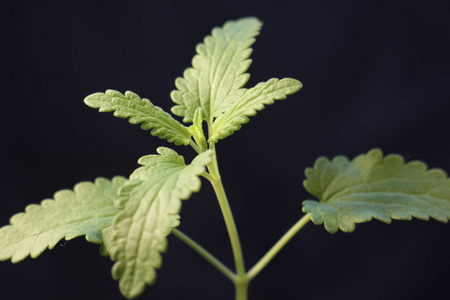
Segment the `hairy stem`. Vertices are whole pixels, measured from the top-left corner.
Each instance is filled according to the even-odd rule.
[[[176,228],[172,228],[172,233],[178,238],[189,246],[209,262],[217,269],[228,278],[233,282],[235,281],[235,275],[231,270],[215,257],[205,249],[193,240],[188,236]]]
[[[280,239],[265,255],[247,274],[250,280],[254,278],[278,253],[295,235],[298,231],[304,227],[310,220],[310,214],[306,214],[283,235]]]

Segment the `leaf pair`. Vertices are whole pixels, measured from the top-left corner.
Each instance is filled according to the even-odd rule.
[[[183,118],[184,123],[193,123],[196,110],[201,112],[200,119],[206,121],[209,137],[208,142],[215,143],[239,130],[241,126],[249,121],[249,116],[253,116],[266,105],[272,104],[276,100],[285,99],[287,95],[297,92],[302,86],[300,82],[292,78],[272,79],[261,83],[250,89],[242,88],[249,79],[249,74],[245,73],[251,64],[249,57],[252,51],[250,47],[255,42],[255,38],[263,24],[256,18],[244,18],[239,20],[227,22],[223,27],[213,29],[212,35],[206,37],[203,42],[196,47],[197,54],[193,59],[191,68],[186,69],[183,78],[177,78],[175,82],[177,90],[172,91],[171,98],[177,104],[171,109],[174,114]],[[114,112],[115,116],[122,118],[130,118],[130,123],[135,124],[142,123],[141,127],[145,130],[151,130],[151,134],[179,145],[187,145],[191,143],[192,131],[177,121],[159,107],[155,106],[147,99],[142,99],[132,92],[128,92],[124,95],[116,91],[109,90],[104,93],[96,93],[87,97],[84,102],[91,107],[97,108],[102,112]]]
[[[244,18],[237,21],[229,21],[221,28],[214,28],[211,36],[207,36],[202,43],[197,46],[197,54],[192,61],[192,67],[185,70],[183,78],[177,78],[175,82],[177,89],[171,93],[171,98],[177,105],[172,108],[173,114],[184,117],[183,122],[192,122],[195,111],[200,106],[203,113],[203,120],[209,125],[209,142],[215,143],[239,130],[241,126],[249,121],[248,117],[254,115],[266,105],[271,104],[276,100],[285,99],[287,95],[297,92],[303,85],[295,79],[286,78],[281,80],[273,79],[259,84],[253,88],[249,89],[242,88],[251,76],[246,72],[252,62],[249,58],[252,51],[250,47],[259,33],[262,23],[255,18]]]
[[[199,177],[205,170],[205,166],[211,162],[213,151],[207,151],[198,155],[189,165],[185,164],[184,159],[173,150],[161,147],[157,150],[159,155],[144,156],[138,161],[142,166],[131,175],[129,180],[118,176],[110,181],[100,177],[94,183],[83,182],[76,185],[73,191],[63,190],[55,193],[54,199],[43,200],[40,205],[33,204],[26,207],[25,212],[14,215],[11,219],[11,224],[0,229],[0,260],[10,259],[14,262],[18,262],[29,256],[36,258],[47,248],[52,249],[63,237],[67,240],[84,235],[88,241],[102,245],[102,254],[111,256],[116,262],[113,268],[113,277],[120,281],[119,285],[122,292],[127,298],[134,298],[144,291],[146,284],[152,284],[156,277],[156,270],[162,263],[161,253],[167,249],[167,236],[173,227],[177,226],[181,207],[181,201],[189,198],[193,192],[199,191],[201,184]]]

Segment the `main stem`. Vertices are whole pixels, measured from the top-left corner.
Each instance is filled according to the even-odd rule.
[[[221,208],[226,225],[228,232],[233,252],[236,267],[236,271],[237,275],[245,275],[245,267],[239,238],[237,230],[231,210],[228,202],[226,196],[223,186],[220,180],[219,180],[212,183],[215,192],[218,199],[219,204]]]
[[[232,248],[236,269],[236,277],[234,282],[236,290],[236,300],[248,300],[248,289],[249,279],[246,273],[242,250],[240,241],[237,229],[231,210],[224,188],[222,183],[217,161],[216,153],[214,153],[213,162],[208,166],[209,172],[212,177],[210,180],[218,200],[229,236]],[[209,147],[214,150],[214,143]]]
[[[235,282],[236,293],[235,300],[247,300],[248,298],[248,290],[249,280],[247,279],[244,280]]]

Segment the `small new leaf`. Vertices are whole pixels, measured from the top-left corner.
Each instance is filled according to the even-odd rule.
[[[245,18],[235,21],[229,21],[221,28],[212,29],[212,35],[206,37],[203,43],[199,44],[196,49],[198,54],[192,60],[192,68],[187,68],[182,77],[175,80],[176,89],[171,94],[171,98],[177,105],[172,108],[173,114],[184,117],[183,122],[192,122],[195,110],[200,106],[203,111],[203,119],[207,122],[211,122],[213,118],[218,116],[225,111],[231,102],[235,98],[235,94],[242,95],[244,84],[249,80],[249,74],[245,73],[250,65],[251,61],[249,57],[252,51],[250,47],[255,41],[254,37],[259,33],[262,24],[257,18]]]
[[[212,134],[209,139],[209,142],[215,143],[219,140],[229,136],[241,128],[241,125],[247,123],[249,120],[248,116],[253,116],[267,105],[273,104],[275,100],[281,100],[286,98],[287,96],[296,92],[302,88],[302,84],[297,80],[289,78],[285,78],[281,80],[274,78],[264,82],[260,83],[245,92],[243,96],[232,103],[230,108],[223,114],[218,117],[214,122],[212,128]]]
[[[193,136],[196,143],[199,147],[201,152],[204,152],[207,148],[207,144],[203,129],[202,109],[200,107],[198,108],[197,108],[194,114],[193,120],[193,124],[189,127],[189,130],[192,135]]]
[[[173,227],[178,225],[178,215],[181,208],[181,201],[189,198],[193,192],[199,191],[201,182],[198,176],[205,171],[205,166],[211,162],[213,151],[207,151],[200,154],[188,165],[184,163],[184,158],[169,148],[160,147],[157,151],[160,155],[151,155],[142,157],[139,162],[143,167],[138,168],[130,177],[130,181],[121,188],[121,193],[127,200],[122,204],[124,208],[114,221],[114,227],[115,233],[109,247],[112,259],[116,261],[112,271],[114,279],[120,280],[119,285],[122,294],[128,298],[135,298],[143,292],[146,284],[153,284],[156,278],[156,270],[160,267],[162,262],[161,253],[167,249],[167,236]]]
[[[70,240],[81,235],[85,235],[87,240],[94,243],[102,243],[102,229],[111,226],[113,219],[119,211],[115,208],[114,203],[118,198],[118,190],[127,179],[121,177],[114,177],[112,181],[102,178],[96,179],[95,183],[87,182],[82,182],[76,185],[73,190],[63,190],[56,192],[53,199],[43,200],[40,205],[32,204],[27,206],[24,213],[18,213],[11,218],[10,225],[5,226],[0,229],[0,260],[10,259],[15,263],[24,259],[28,256],[35,258],[41,254],[46,248],[53,249],[58,242],[62,239]]]
[[[97,109],[101,112],[113,112],[114,116],[121,118],[129,118],[130,124],[137,124],[142,123],[140,127],[144,130],[151,130],[152,135],[168,141],[177,145],[189,145],[191,134],[189,133],[188,128],[184,126],[176,120],[169,114],[165,112],[159,107],[154,105],[147,99],[142,99],[135,93],[128,91],[123,95],[119,92],[112,90],[108,90],[104,93],[95,93],[85,98],[84,102],[89,106]]]
[[[431,217],[445,223],[450,219],[450,180],[443,171],[436,169],[427,170],[425,163],[414,161],[405,164],[403,158],[398,155],[389,155],[383,158],[382,152],[378,149],[374,149],[363,155],[358,156],[350,161],[342,156],[337,156],[331,162],[327,158],[321,157],[315,162],[314,169],[308,168],[305,173],[307,178],[304,182],[305,188],[313,195],[318,198],[320,202],[309,200],[303,201],[303,211],[311,214],[312,221],[318,225],[324,223],[326,229],[331,233],[335,233],[340,229],[345,232],[352,232],[355,228],[355,224],[369,221],[373,218],[389,224],[392,219],[403,220],[410,220],[414,217],[423,220],[427,220]]]

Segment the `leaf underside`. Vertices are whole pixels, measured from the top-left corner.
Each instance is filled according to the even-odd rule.
[[[303,202],[303,211],[311,214],[312,221],[318,225],[324,223],[326,229],[331,233],[336,233],[339,229],[345,232],[352,232],[355,228],[355,224],[369,221],[374,218],[385,223],[390,223],[392,219],[403,220],[410,220],[414,217],[423,220],[429,220],[430,217],[445,223],[450,219],[450,180],[442,170],[436,169],[427,170],[427,166],[423,162],[413,161],[405,164],[404,159],[399,155],[389,155],[384,157],[380,149],[374,149],[349,161],[346,157],[338,156],[331,161],[326,158],[322,157],[316,161],[313,169],[308,168],[305,172],[307,178],[304,182],[305,188],[320,201],[307,200]]]
[[[129,118],[130,124],[141,124],[142,130],[151,130],[152,135],[168,141],[177,145],[189,145],[191,134],[189,133],[188,128],[184,126],[176,120],[169,114],[165,112],[159,107],[154,105],[147,99],[142,99],[135,93],[128,91],[124,94],[113,90],[108,90],[104,93],[95,93],[85,98],[85,103],[89,106],[97,109],[101,112],[113,112],[114,116],[121,118]]]
[[[172,99],[176,104],[171,111],[178,116],[184,117],[183,121],[191,123],[196,109],[201,106],[203,113],[203,119],[208,122],[225,111],[233,100],[242,95],[245,89],[241,89],[249,79],[249,74],[245,73],[251,64],[249,57],[252,51],[250,47],[255,41],[254,37],[258,35],[262,24],[258,19],[249,17],[225,23],[222,28],[214,28],[211,35],[204,38],[204,42],[196,46],[197,55],[192,59],[192,67],[185,70],[182,78],[177,78],[175,82],[176,88],[171,94]]]
[[[189,165],[185,165],[184,158],[169,148],[160,147],[157,151],[160,155],[151,155],[140,158],[139,163],[144,166],[139,168],[130,176],[130,181],[123,186],[120,194],[127,200],[122,203],[123,210],[114,221],[114,228],[115,232],[110,243],[111,258],[116,261],[113,267],[112,273],[114,278],[119,281],[120,290],[124,296],[131,299],[140,295],[144,290],[146,284],[153,284],[156,278],[156,270],[161,266],[162,260],[161,253],[167,249],[167,236],[173,227],[178,225],[178,215],[181,208],[181,200],[188,199],[193,192],[200,190],[201,182],[198,176],[205,171],[205,165],[211,162],[212,151],[208,151],[198,155]]]
[[[223,139],[231,135],[236,131],[240,129],[242,124],[249,122],[249,116],[253,116],[267,105],[273,104],[275,100],[281,100],[286,98],[286,96],[294,93],[301,89],[302,85],[299,81],[290,78],[278,79],[274,78],[265,82],[259,83],[254,87],[247,90],[245,92],[242,96],[232,103],[229,109],[215,120],[212,127],[212,134],[209,141],[216,143],[219,139]]]
[[[41,254],[46,248],[53,249],[58,242],[62,239],[70,240],[81,235],[85,235],[87,240],[94,243],[102,243],[102,229],[109,227],[118,211],[114,204],[118,199],[118,190],[127,179],[117,176],[110,181],[103,178],[96,179],[95,183],[87,182],[78,183],[73,190],[62,190],[55,193],[54,198],[43,200],[40,205],[32,204],[27,206],[24,213],[18,213],[10,219],[10,225],[5,226],[0,229],[0,260],[10,259],[15,263],[24,259],[28,256],[35,258]]]

